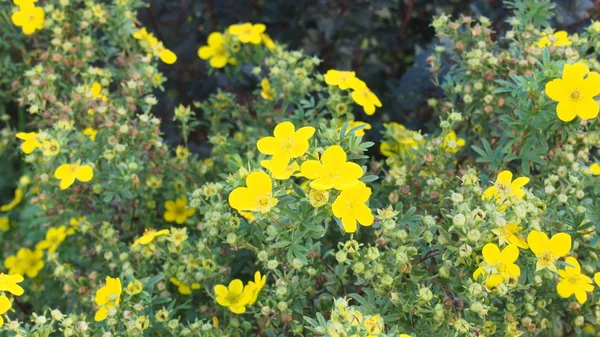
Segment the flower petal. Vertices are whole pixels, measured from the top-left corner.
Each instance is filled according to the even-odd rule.
[[[597,101],[591,98],[585,98],[575,103],[575,109],[578,116],[584,120],[593,119],[597,117],[600,111],[600,107]]]
[[[76,171],[76,178],[80,181],[85,182],[90,181],[93,177],[93,169],[88,165],[85,165],[78,167]]]
[[[235,279],[230,282],[228,289],[230,294],[242,294],[244,286],[241,280],[237,279]]]
[[[295,128],[293,124],[291,122],[287,121],[285,122],[280,123],[275,127],[274,132],[275,139],[276,138],[284,138],[293,136],[295,132]]]
[[[250,189],[245,187],[240,187],[233,190],[229,195],[228,200],[231,207],[237,210],[252,210],[254,207],[254,202],[255,194],[250,192]],[[174,218],[171,220],[169,221],[174,221]],[[165,217],[168,215],[165,213]]]
[[[500,252],[499,247],[492,243],[488,243],[483,247],[482,252],[484,258],[487,264],[489,264],[494,265],[500,261]]]
[[[535,231],[530,232],[527,238],[527,240],[529,247],[536,256],[539,256],[549,248],[549,241],[548,236],[544,233],[539,231],[533,230]]]
[[[246,179],[246,183],[249,189],[256,194],[268,194],[272,193],[272,181],[268,174],[259,170],[258,172],[254,172],[250,173]]]
[[[558,104],[556,109],[557,115],[560,120],[565,122],[569,122],[573,120],[577,115],[576,102],[575,102],[571,100],[564,100],[566,101],[562,101]],[[583,108],[582,106],[582,110],[583,112]]]
[[[498,174],[496,181],[497,184],[501,184],[506,186],[510,186],[511,184],[512,179],[513,175],[512,172],[508,171],[509,170],[504,170]]]
[[[345,152],[341,146],[337,145],[333,145],[326,149],[323,154],[321,159],[324,166],[329,170],[333,170],[341,166],[347,160],[347,156]]]
[[[502,251],[500,255],[501,255],[501,261],[506,264],[510,264],[515,262],[517,259],[519,255],[519,250],[517,246],[512,244],[508,244]]]
[[[582,81],[585,75],[589,73],[589,68],[582,63],[578,63],[571,65],[565,63],[563,70],[562,79],[568,82],[571,81]]]
[[[560,79],[556,79],[547,83],[545,87],[545,92],[548,97],[553,100],[558,102],[563,101],[569,99],[569,88],[566,84],[564,80]]]
[[[549,243],[549,247],[553,257],[559,258],[564,256],[568,254],[571,249],[571,236],[566,233],[557,233],[550,239]]]

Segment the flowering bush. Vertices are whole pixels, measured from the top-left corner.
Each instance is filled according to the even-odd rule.
[[[428,60],[432,79],[444,92],[443,98],[428,101],[436,116],[431,130],[412,130],[396,122],[387,122],[381,143],[366,141],[376,131],[360,119],[383,108],[377,92],[350,69],[317,70],[321,61],[272,40],[264,23],[238,23],[221,32],[212,32],[196,51],[213,73],[223,73],[233,82],[251,83],[251,93],[220,89],[204,101],[175,108],[173,121],[182,143],[173,147],[162,139],[161,120],[153,116],[158,102],[154,94],[166,80],[158,69],[177,62],[177,55],[134,19],[142,1],[118,0],[110,4],[81,0],[13,0],[0,3],[10,13],[0,21],[0,36],[11,45],[11,97],[22,109],[17,127],[7,122],[0,133],[3,157],[16,153],[23,159],[23,175],[14,182],[14,192],[0,207],[0,234],[3,264],[0,274],[0,331],[9,336],[404,336],[549,336],[598,335],[600,271],[598,232],[600,228],[600,132],[598,120],[600,22],[578,33],[556,32],[547,27],[553,6],[550,1],[506,1],[514,12],[508,33],[496,37],[487,18],[437,16],[432,23],[440,43]],[[205,125],[212,153],[205,159],[190,150],[190,133]]]

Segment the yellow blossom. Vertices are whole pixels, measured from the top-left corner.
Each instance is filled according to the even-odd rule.
[[[355,103],[363,107],[364,111],[367,115],[373,115],[375,111],[376,107],[382,107],[382,104],[378,97],[369,89],[365,83],[361,81],[358,81],[351,86],[353,90],[351,96]]]
[[[51,140],[45,141],[42,142],[43,151],[43,155],[46,156],[53,156],[57,155],[60,151],[60,145],[57,140],[52,139]]]
[[[161,177],[157,177],[157,176],[152,175],[150,176],[149,176],[146,182],[147,186],[154,189],[157,189],[161,187],[163,180]]]
[[[445,152],[453,154],[457,152],[461,148],[465,146],[465,139],[458,137],[455,132],[451,130],[448,133],[444,139],[442,145],[441,144],[442,150],[443,148]]]
[[[10,221],[9,217],[5,216],[0,216],[0,231],[7,232],[10,228]]]
[[[596,163],[593,163],[589,168],[593,175],[600,175],[600,164]]]
[[[556,272],[557,270],[554,263],[560,258],[568,254],[571,249],[571,236],[566,233],[556,233],[550,240],[545,233],[535,230],[530,232],[527,238],[528,243],[530,248],[537,258],[536,271],[546,268],[552,271]]]
[[[22,132],[16,134],[16,137],[24,141],[21,145],[21,147],[22,151],[26,154],[30,154],[37,148],[41,148],[42,144],[39,139],[39,133],[33,132],[26,133]]]
[[[60,186],[61,190],[64,190],[71,186],[76,180],[83,182],[89,182],[93,177],[93,168],[89,165],[81,165],[77,162],[78,163],[65,164],[61,165],[55,170],[54,177],[60,180]]]
[[[126,288],[126,291],[128,294],[133,296],[139,294],[143,291],[143,283],[140,281],[136,279],[132,280],[134,281],[129,282]]]
[[[8,292],[16,296],[20,296],[24,294],[24,289],[17,284],[24,281],[23,275],[16,274],[8,275],[0,272],[0,291]]]
[[[157,237],[165,235],[167,235],[171,232],[167,229],[165,229],[158,231],[154,229],[146,229],[143,235],[136,240],[134,242],[132,246],[133,247],[135,247],[139,245],[139,244],[146,245],[150,243]]]
[[[311,205],[312,206],[316,208],[322,207],[326,205],[328,203],[329,199],[329,192],[328,190],[324,190],[310,189],[308,200]]]
[[[263,44],[267,47],[268,50],[273,51],[274,51],[276,46],[274,42],[268,34],[264,33],[260,35],[261,36]]]
[[[504,225],[497,229],[493,229],[492,232],[498,236],[500,245],[513,244],[520,248],[525,249],[529,248],[527,243],[520,233],[520,229],[518,225],[513,223],[509,223]]]
[[[383,320],[380,315],[376,315],[368,318],[364,320],[364,326],[367,332],[367,333],[372,334],[377,334],[375,335],[382,333],[384,326]]]
[[[107,100],[107,96],[106,96],[101,92],[103,91],[102,86],[99,82],[93,82],[91,87],[89,90],[89,91],[94,99],[102,99],[100,100],[105,101]]]
[[[491,289],[511,279],[517,279],[520,275],[520,269],[518,265],[514,263],[517,259],[519,255],[519,250],[517,246],[512,244],[507,245],[502,251],[494,243],[488,243],[483,248],[482,253],[484,260],[484,265],[478,268],[473,274],[473,278],[478,281],[481,276],[485,277],[485,283],[487,288]]]
[[[205,60],[209,60],[210,66],[214,68],[223,68],[227,63],[231,62],[231,58],[229,53],[225,47],[224,38],[222,34],[218,32],[212,32],[208,37],[207,46],[203,46],[198,49],[198,55],[201,59]]]
[[[573,257],[567,257],[565,261],[569,266],[565,266],[565,270],[558,270],[560,280],[556,287],[558,295],[564,298],[570,297],[574,294],[578,302],[581,304],[585,303],[587,299],[587,292],[591,292],[593,290],[592,279],[581,273],[581,268],[579,262]]]
[[[173,243],[176,246],[180,246],[188,237],[187,232],[187,228],[171,228],[171,234],[169,237],[169,241]]]
[[[265,99],[270,101],[274,99],[275,91],[271,86],[269,80],[266,78],[261,80],[260,84],[262,89],[260,95],[261,93],[261,97]]]
[[[235,24],[230,26],[228,30],[231,35],[237,36],[240,42],[245,43],[260,44],[262,40],[262,34],[266,31],[266,26],[260,23],[256,24],[248,23],[244,23],[240,24]]]
[[[183,197],[177,199],[173,201],[170,200],[165,203],[165,209],[164,217],[165,221],[170,222],[175,222],[180,225],[184,223],[189,218],[195,214],[195,209],[187,207],[188,203],[187,198]]]
[[[361,182],[353,187],[344,189],[333,203],[332,208],[333,213],[336,217],[341,218],[344,229],[348,233],[354,233],[357,228],[357,222],[364,226],[371,226],[374,220],[374,218],[369,207],[365,204],[368,200],[371,194],[371,189],[367,187],[364,183]]]
[[[240,279],[235,279],[230,282],[228,287],[220,284],[216,285],[214,289],[216,296],[216,302],[220,305],[229,308],[230,311],[237,314],[243,314],[246,310],[246,305],[248,305],[252,298],[253,291],[254,291],[253,286],[247,286],[245,287]]]
[[[159,53],[159,57],[163,63],[171,65],[175,63],[177,60],[177,55],[172,51],[166,48],[162,48]]]
[[[11,306],[11,303],[9,299],[5,296],[0,296],[0,327],[2,327],[4,323],[4,320],[2,316],[3,315],[10,310]]]
[[[249,281],[248,284],[249,285],[251,290],[252,290],[251,297],[250,302],[249,300],[248,305],[253,305],[257,300],[261,290],[262,290],[266,283],[266,275],[262,275],[262,277],[260,271],[256,271],[254,275],[254,279],[253,281]]]
[[[493,186],[486,189],[482,195],[482,200],[486,200],[495,199],[497,204],[503,204],[508,201],[523,199],[525,193],[523,187],[528,183],[530,179],[526,177],[520,177],[512,181],[513,173],[505,169],[505,171],[500,172]]]
[[[598,102],[593,98],[600,93],[600,74],[590,71],[588,67],[582,63],[571,64],[565,64],[563,69],[562,78],[553,80],[547,83],[545,89],[546,94],[553,100],[558,102],[556,109],[557,115],[560,120],[566,122],[572,121],[577,116],[585,120],[593,119],[597,117],[600,109]]]
[[[96,136],[98,132],[97,130],[91,127],[88,127],[83,130],[83,134],[89,137],[91,141],[95,141]]]
[[[419,145],[423,143],[416,140],[415,137],[420,136],[418,132],[407,129],[404,125],[394,122],[384,124],[387,133],[391,135],[391,140],[381,143],[380,150],[383,155],[388,157],[396,155],[405,155],[411,157],[415,157],[413,150],[418,149]]]
[[[37,30],[43,29],[44,25],[45,14],[43,8],[34,6],[33,2],[20,1],[19,10],[13,13],[11,18],[12,23],[16,26],[21,27],[24,34],[29,35],[33,34]]]
[[[187,147],[178,145],[176,149],[176,155],[178,159],[182,160],[186,160],[189,156],[189,150]]]
[[[16,255],[7,257],[4,262],[4,266],[9,270],[9,274],[19,274],[31,278],[35,278],[38,274],[40,270],[44,268],[43,256],[43,252],[39,250],[33,251],[31,249],[23,247],[19,249]]]
[[[312,127],[302,127],[296,130],[294,125],[290,122],[286,122],[278,123],[273,132],[274,136],[264,137],[257,142],[257,147],[260,152],[264,154],[273,156],[273,160],[287,162],[291,159],[297,158],[305,154],[309,147],[309,140],[314,134],[316,130]]]
[[[266,213],[270,211],[278,202],[277,198],[274,198],[272,194],[272,182],[270,177],[265,173],[261,171],[250,173],[246,179],[246,183],[247,187],[239,187],[233,190],[229,195],[228,199],[231,207],[239,211],[248,211]]]
[[[303,163],[301,167],[301,171],[302,175],[311,180],[310,187],[319,190],[327,190],[333,188],[338,190],[342,190],[356,186],[363,174],[363,170],[357,163],[347,162],[347,155],[340,145],[333,145],[326,149],[321,156],[321,161],[313,160],[308,160]]]
[[[339,87],[342,90],[346,90],[352,88],[357,84],[357,79],[355,75],[355,72],[351,71],[341,71],[333,69],[328,70],[324,77],[326,84]]]
[[[100,306],[94,317],[95,321],[101,321],[105,320],[108,316],[110,310],[117,308],[120,303],[121,295],[122,291],[121,280],[118,278],[114,278],[107,276],[105,280],[105,286],[101,287],[96,293],[95,300],[96,305]]]
[[[556,47],[563,46],[568,46],[572,44],[568,37],[568,33],[565,31],[559,31],[551,34],[544,33],[542,37],[537,41],[537,46],[541,48],[548,46],[552,46]]]
[[[67,236],[67,227],[63,225],[63,226],[49,228],[45,235],[45,239],[38,244],[36,248],[42,250],[46,250],[50,253],[56,252],[56,250],[65,239]]]
[[[133,37],[138,40],[143,41],[147,46],[145,47],[151,48],[158,44],[158,39],[156,39],[152,33],[148,32],[146,28],[142,27],[133,33]]]
[[[0,206],[0,211],[3,212],[7,212],[13,209],[17,206],[22,202],[24,195],[24,191],[20,188],[16,188],[14,192],[14,197],[13,199],[10,203]]]
[[[178,292],[183,295],[190,295],[192,292],[192,290],[196,290],[200,289],[200,284],[196,283],[192,283],[191,285],[187,285],[182,283],[176,279],[172,277],[168,279],[170,280],[169,281],[176,286],[177,286]]]

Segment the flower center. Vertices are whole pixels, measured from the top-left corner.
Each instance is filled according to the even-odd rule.
[[[582,95],[580,89],[573,89],[575,90],[571,90],[570,95],[570,99],[576,101],[581,99],[582,97]]]
[[[577,285],[579,283],[580,279],[580,275],[576,274],[572,275],[569,275],[566,279],[568,282],[574,285]]]
[[[287,151],[291,151],[294,144],[293,138],[291,137],[287,137],[283,139],[282,139],[280,143],[281,148]]]
[[[262,194],[257,196],[256,197],[255,202],[256,208],[261,209],[263,209],[269,206],[271,198],[270,194]]]
[[[551,265],[554,261],[554,259],[552,255],[549,250],[547,250],[541,254],[538,259],[541,265],[546,266],[547,266]]]

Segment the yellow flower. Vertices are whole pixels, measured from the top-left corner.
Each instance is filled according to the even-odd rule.
[[[443,143],[441,145],[445,152],[453,154],[457,152],[461,148],[465,146],[465,141],[464,139],[457,136],[455,132],[451,130],[448,133],[444,139]]]
[[[133,33],[133,37],[138,40],[140,40],[147,44],[147,46],[145,47],[151,48],[158,44],[158,39],[151,33],[147,31],[145,27],[142,27]]]
[[[89,225],[89,224],[86,217],[82,216],[83,217],[75,218],[76,217],[70,218],[69,223],[70,227],[67,231],[67,236],[72,235],[78,230],[79,230],[82,225]]]
[[[265,78],[260,82],[262,90],[261,91],[261,97],[269,101],[274,99],[275,91],[275,90],[271,88],[269,80]]]
[[[100,100],[105,101],[107,100],[107,96],[103,95],[102,91],[102,87],[100,83],[98,82],[93,82],[91,87],[89,90],[89,91],[94,99],[102,99]]]
[[[382,319],[380,315],[376,315],[368,318],[364,320],[364,326],[368,334],[379,334],[383,331],[384,327],[383,319]]]
[[[132,247],[135,247],[139,245],[139,244],[146,245],[150,243],[157,237],[165,235],[167,235],[171,232],[167,229],[165,229],[158,231],[154,229],[147,229],[143,232],[145,233],[140,237],[133,243]]]
[[[189,156],[189,149],[186,147],[178,145],[176,149],[176,155],[178,159],[182,160],[186,160]]]
[[[175,222],[180,225],[184,223],[189,218],[195,214],[195,209],[191,208],[187,208],[188,203],[187,198],[183,197],[177,199],[173,201],[170,200],[165,203],[165,209],[164,217],[165,221],[170,222]]]
[[[378,97],[370,90],[364,82],[360,81],[356,81],[352,87],[353,91],[351,96],[355,103],[363,107],[364,111],[367,115],[373,115],[376,107],[382,107],[382,104]]]
[[[107,276],[105,280],[106,285],[102,287],[96,292],[95,301],[96,305],[100,306],[94,317],[95,321],[101,321],[105,320],[108,316],[110,310],[115,309],[119,305],[121,296],[122,290],[121,282],[119,278],[114,278]]]
[[[269,170],[273,178],[277,180],[286,180],[290,178],[293,174],[300,170],[300,167],[296,161],[292,162],[286,161],[284,157],[279,157],[280,159],[276,161],[275,159],[271,160],[261,160],[260,165]]]
[[[45,240],[41,241],[35,249],[46,250],[50,253],[56,252],[55,251],[65,239],[67,236],[67,227],[63,225],[63,226],[49,228],[45,236]]]
[[[529,248],[527,243],[522,236],[520,232],[520,229],[518,225],[513,223],[509,223],[504,225],[497,229],[491,231],[498,236],[500,245],[509,244],[513,244],[520,248],[525,249]]]
[[[0,216],[0,231],[7,232],[10,228],[10,221],[9,217],[5,216]]]
[[[398,154],[403,155],[407,155],[411,157],[415,156],[413,150],[416,150],[423,141],[419,142],[414,137],[420,133],[407,129],[404,125],[394,122],[383,124],[386,129],[386,134],[391,136],[392,139],[386,142],[382,142],[380,146],[380,150],[383,155],[389,157]]]
[[[98,132],[97,130],[91,127],[88,127],[83,130],[83,134],[89,136],[89,137],[91,141],[95,141],[96,136]]]
[[[220,306],[228,307],[230,311],[237,314],[241,314],[246,311],[246,307],[252,298],[253,286],[247,286],[245,287],[240,279],[235,279],[230,282],[228,287],[219,284],[214,287],[215,294],[217,294],[216,301]]]
[[[488,243],[483,248],[482,252],[484,259],[484,265],[478,268],[473,274],[473,278],[477,280],[482,276],[486,277],[485,283],[487,288],[493,288],[511,279],[517,279],[520,275],[520,267],[514,263],[517,259],[519,255],[519,250],[517,246],[512,244],[508,245],[501,251],[499,250],[498,246],[492,243]]]
[[[346,90],[352,88],[359,82],[355,76],[355,72],[351,71],[341,71],[333,69],[328,70],[324,77],[326,84],[334,86],[338,86],[342,90]]]
[[[528,243],[530,248],[537,258],[536,271],[538,271],[547,268],[552,271],[556,272],[557,270],[554,263],[560,258],[568,254],[571,249],[571,236],[566,233],[556,233],[550,240],[545,233],[535,230],[530,232],[527,238]]]
[[[60,151],[60,145],[57,140],[52,139],[52,140],[42,142],[43,151],[43,155],[46,156],[53,156],[57,155]]]
[[[45,14],[43,9],[41,7],[37,7],[31,2],[20,1],[19,10],[13,13],[11,17],[12,23],[16,26],[21,27],[24,34],[29,35],[33,34],[37,30],[43,29],[44,25]]]
[[[495,199],[497,204],[504,204],[506,201],[519,200],[523,198],[525,194],[523,187],[528,183],[530,179],[526,177],[520,177],[512,181],[513,174],[510,171],[507,170],[500,172],[493,186],[486,189],[482,195],[482,200],[486,200]]]
[[[44,268],[43,256],[43,252],[38,250],[34,251],[28,248],[22,248],[19,249],[19,250],[15,256],[9,256],[4,260],[4,265],[8,270],[10,274],[17,274],[29,277],[30,278],[35,278],[38,274],[40,270]]]
[[[134,279],[133,281],[129,282],[126,288],[126,291],[128,294],[133,296],[139,294],[143,291],[143,284],[141,281]]]
[[[274,137],[264,137],[257,141],[257,147],[260,152],[267,155],[272,155],[274,161],[284,161],[289,162],[290,159],[297,158],[305,154],[309,147],[309,140],[314,134],[316,130],[312,127],[303,127],[296,130],[294,125],[290,122],[286,121],[278,124],[274,130]]]
[[[182,228],[178,229],[172,227],[171,230],[171,234],[169,238],[169,241],[173,243],[176,246],[180,246],[188,237],[187,232],[187,228]]]
[[[65,164],[61,165],[55,170],[54,177],[60,180],[60,186],[61,190],[64,190],[71,186],[76,180],[83,182],[89,182],[93,177],[93,168],[89,165],[81,165],[77,162],[78,163]]]
[[[162,178],[152,175],[147,179],[147,180],[146,184],[151,188],[156,189],[161,187],[163,181]]]
[[[368,200],[371,194],[371,189],[367,187],[364,183],[361,182],[354,187],[343,190],[334,202],[332,206],[333,213],[336,217],[341,218],[344,229],[348,233],[354,233],[357,228],[357,222],[364,226],[371,226],[374,220],[374,218],[369,207],[365,204]]]
[[[310,189],[309,195],[308,199],[310,204],[314,207],[317,208],[325,206],[328,203],[329,199],[329,191],[325,190],[322,190]]]
[[[71,130],[73,127],[73,122],[69,120],[61,119],[56,124],[57,127],[62,130]]]
[[[187,285],[182,283],[176,279],[172,277],[168,280],[178,288],[178,292],[183,295],[190,295],[192,292],[192,290],[196,290],[200,289],[200,284],[196,283],[192,283],[191,287]]]
[[[551,35],[544,33],[541,39],[537,41],[537,46],[541,48],[548,46],[552,46],[556,47],[563,46],[567,46],[572,44],[568,37],[568,33],[565,31],[559,31]]]
[[[231,62],[231,58],[229,53],[226,49],[224,43],[224,39],[222,34],[218,32],[212,32],[208,37],[207,46],[203,46],[198,49],[198,55],[201,59],[205,60],[209,60],[210,66],[214,68],[222,68],[229,62]]]
[[[600,175],[600,164],[596,163],[593,163],[589,168],[593,175]]]
[[[314,160],[308,160],[303,163],[301,167],[301,173],[307,178],[311,180],[310,187],[319,190],[327,190],[333,188],[338,190],[342,190],[356,186],[363,174],[362,168],[357,163],[347,162],[346,152],[338,145],[333,145],[326,149],[321,156],[321,162]]]
[[[24,191],[20,188],[16,188],[14,193],[14,197],[12,201],[10,203],[0,206],[0,210],[1,212],[5,212],[9,211],[13,209],[22,202],[24,195]]]
[[[231,25],[228,30],[231,35],[237,36],[241,43],[245,43],[260,44],[262,40],[262,34],[266,31],[266,26],[260,23],[256,24],[248,23],[239,24]]]
[[[260,271],[256,271],[254,275],[254,281],[250,281],[249,280],[248,285],[252,291],[250,300],[247,305],[253,305],[257,300],[261,290],[262,290],[266,283],[266,275],[262,275],[262,277]]]
[[[581,273],[580,263],[573,257],[567,257],[565,262],[571,266],[565,266],[565,270],[558,270],[558,273],[561,278],[556,287],[558,295],[563,298],[571,297],[574,293],[578,302],[581,304],[585,303],[587,299],[587,292],[593,291],[592,279]]]
[[[365,126],[362,128],[354,131],[354,135],[358,137],[361,137],[365,135],[365,131],[371,129],[371,125],[368,123],[360,121],[347,121],[348,125],[346,129],[345,134],[346,135],[353,129],[361,126]],[[337,128],[340,132],[343,127],[342,125],[341,127]]]
[[[169,49],[164,48],[162,49],[161,49],[159,53],[159,57],[163,63],[171,65],[175,63],[177,60],[177,55]]]
[[[276,47],[275,43],[274,42],[268,34],[264,33],[260,35],[261,36],[263,44],[271,51],[274,51]]]
[[[598,102],[592,98],[600,93],[600,74],[594,72],[590,72],[588,67],[582,63],[577,63],[572,65],[565,64],[563,69],[562,78],[553,80],[547,83],[545,87],[546,94],[553,100],[559,102],[556,108],[557,115],[559,119],[565,122],[571,121],[577,116],[585,120],[596,118],[600,108]]]
[[[12,294],[16,296],[20,296],[24,294],[24,289],[16,283],[23,282],[24,279],[22,275],[16,274],[8,275],[0,272],[0,291],[6,292],[10,292]]]
[[[21,144],[21,147],[22,151],[26,154],[30,154],[37,148],[41,148],[42,144],[39,140],[39,133],[33,132],[26,133],[22,132],[16,134],[16,138],[20,139],[25,141]]]
[[[247,187],[239,187],[233,190],[229,195],[228,199],[231,207],[239,211],[248,211],[266,213],[270,211],[272,207],[276,206],[278,201],[272,194],[272,182],[270,177],[265,173],[261,171],[250,173],[246,179],[246,183]]]

